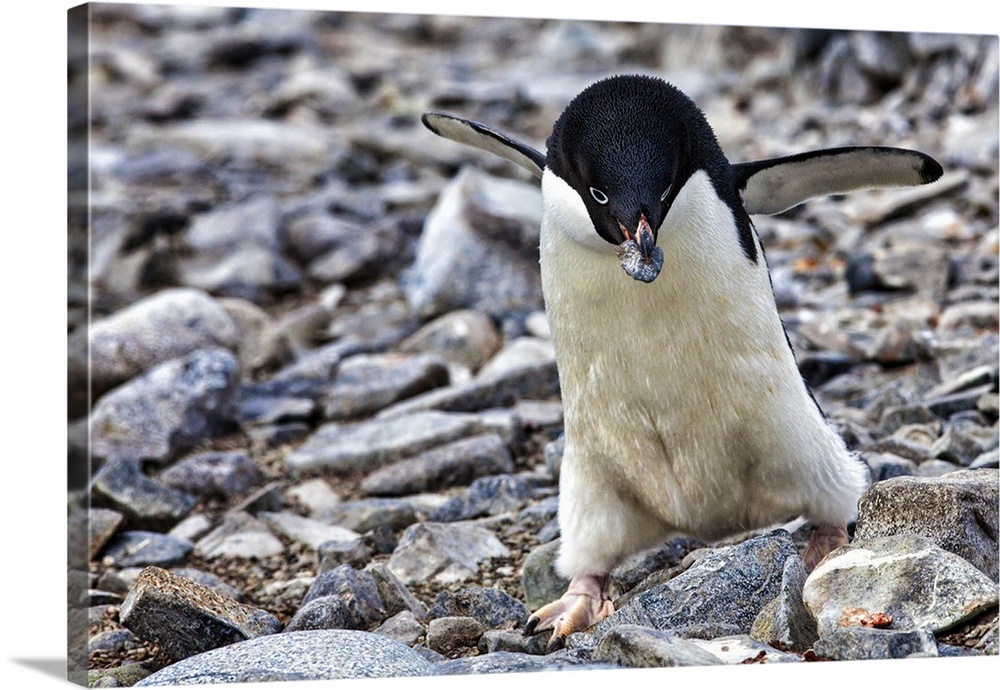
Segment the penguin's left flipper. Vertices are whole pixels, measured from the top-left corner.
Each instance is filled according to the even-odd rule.
[[[784,157],[731,165],[734,187],[741,196],[748,214],[774,215],[816,197],[872,189],[914,186],[930,183],[941,177],[943,170],[940,164],[931,157],[921,152],[899,148],[859,146],[812,151]]]
[[[540,179],[547,159],[545,155],[529,145],[517,141],[480,123],[443,113],[429,112],[420,117],[423,124],[434,133],[445,138],[481,149],[499,156],[524,168]]]

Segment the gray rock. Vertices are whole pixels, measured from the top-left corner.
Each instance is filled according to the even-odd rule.
[[[815,623],[802,601],[802,590],[808,574],[801,558],[790,558],[785,561],[780,594],[761,609],[754,621],[749,634],[755,640],[771,645],[780,644],[781,648],[798,652],[806,652],[816,640],[818,635]]]
[[[415,646],[426,633],[426,628],[412,611],[403,610],[388,618],[377,628],[373,632],[377,634],[384,635],[409,647]]]
[[[317,402],[304,391],[302,395],[286,395],[263,393],[258,394],[244,386],[240,390],[238,416],[241,424],[245,426],[256,426],[300,424],[307,424],[311,422],[318,408]]]
[[[409,612],[418,619],[422,619],[426,614],[426,608],[406,587],[383,562],[372,561],[365,567],[365,571],[372,575],[387,614],[392,616],[402,612]]]
[[[467,485],[475,479],[489,475],[511,473],[514,467],[510,452],[500,437],[494,434],[484,434],[453,442],[379,469],[371,473],[361,482],[360,487],[363,492],[376,495],[405,495],[429,490],[436,491],[449,487]]]
[[[474,618],[461,616],[446,616],[432,619],[427,626],[426,641],[429,648],[441,654],[447,654],[463,648],[476,646],[481,635],[486,630],[485,626]]]
[[[342,502],[341,496],[325,478],[316,478],[293,484],[284,491],[287,505],[296,507],[312,518],[326,521],[327,516]]]
[[[173,488],[195,496],[206,498],[211,497],[231,498],[245,494],[255,487],[263,483],[264,473],[243,449],[231,451],[212,451],[189,456],[172,465],[158,475],[158,480]]]
[[[196,499],[188,494],[166,486],[150,478],[143,472],[139,461],[131,458],[112,458],[105,462],[94,478],[91,487],[91,495],[95,503],[109,505],[122,514],[134,528],[164,531],[174,526],[190,513],[196,505]]]
[[[547,444],[544,449],[545,466],[554,477],[558,477],[565,448],[565,437],[563,433],[555,440]]]
[[[349,425],[333,422],[323,425],[305,442],[285,457],[285,466],[294,475],[309,471],[329,471],[335,473],[346,473],[361,470],[368,472],[390,463],[436,446],[489,430],[478,415],[427,411],[392,419],[377,419]]]
[[[120,654],[130,649],[134,649],[139,643],[138,637],[131,631],[126,629],[120,630],[108,630],[91,637],[87,645],[87,654],[92,655],[96,653],[105,654]]]
[[[468,585],[454,592],[447,590],[440,593],[427,614],[431,618],[448,616],[471,617],[488,629],[509,628],[522,625],[527,619],[529,613],[524,604],[505,592],[498,589],[484,587],[477,585]]]
[[[570,581],[558,574],[555,568],[555,564],[560,543],[557,539],[539,546],[532,550],[525,559],[522,569],[521,583],[525,594],[525,603],[529,609],[533,611],[550,602],[558,599],[566,590]]]
[[[733,634],[704,639],[691,638],[691,643],[712,654],[726,664],[771,663],[802,662],[802,657],[797,654],[786,652],[742,634]]]
[[[400,344],[400,349],[405,352],[420,353],[434,353],[449,362],[476,371],[499,349],[502,343],[501,336],[493,322],[485,313],[471,310],[460,310],[445,314],[431,321]]]
[[[200,539],[195,545],[195,554],[205,559],[224,558],[261,558],[280,554],[284,552],[284,544],[269,530],[264,522],[243,511],[236,511],[226,515],[220,525]]]
[[[194,568],[186,567],[177,567],[170,570],[173,574],[209,588],[224,596],[243,603],[245,599],[244,593],[215,574]]]
[[[497,652],[509,652],[536,655],[542,655],[546,653],[549,640],[550,632],[544,632],[536,635],[526,636],[519,630],[486,630],[479,639],[478,648],[481,653],[490,654]]]
[[[496,315],[537,310],[541,305],[541,295],[537,248],[541,206],[539,188],[534,184],[494,178],[470,167],[464,169],[444,190],[426,220],[415,262],[406,279],[407,300],[416,313],[428,317],[467,308]]]
[[[470,578],[478,572],[480,562],[487,558],[508,555],[509,551],[490,531],[473,524],[464,523],[454,524],[429,522],[415,524],[408,527],[400,539],[399,545],[386,565],[390,571],[406,584],[434,580],[441,584],[448,584]]]
[[[308,265],[308,273],[310,278],[322,284],[343,283],[348,285],[374,280],[391,269],[401,259],[399,250],[400,239],[392,227],[376,225],[352,237],[346,242],[311,260]]]
[[[347,605],[341,597],[333,595],[317,597],[308,602],[304,602],[294,615],[285,628],[284,632],[293,632],[307,630],[341,629],[357,629],[357,627],[351,624],[351,616]]]
[[[658,630],[632,625],[625,624],[610,629],[600,637],[592,655],[593,661],[604,662],[629,667],[663,667],[715,665],[722,663],[719,658],[703,649],[693,642],[668,631]]]
[[[117,567],[124,568],[150,565],[165,566],[183,563],[193,549],[193,544],[188,541],[153,532],[136,530],[123,532],[112,539],[105,547],[102,557]]]
[[[492,380],[502,380],[513,373],[526,368],[540,368],[555,362],[555,352],[550,339],[530,336],[522,336],[513,339],[502,347],[479,371],[478,378],[483,381]]]
[[[341,526],[331,525],[287,511],[279,512],[271,512],[261,511],[258,516],[273,532],[280,534],[291,540],[302,544],[314,550],[318,550],[323,543],[333,540],[348,540],[360,538],[360,534]]]
[[[303,608],[315,600],[333,597],[339,599],[343,604],[347,613],[345,627],[359,630],[368,629],[380,623],[385,618],[386,613],[375,578],[370,572],[357,570],[347,565],[342,565],[317,576],[302,601]]]
[[[369,415],[396,402],[447,384],[449,379],[448,369],[442,360],[432,355],[402,355],[395,353],[378,355],[359,355],[345,359],[340,365],[336,378],[326,391],[321,401],[325,418],[331,420],[351,419]]]
[[[88,332],[74,338],[89,335],[90,369],[95,397],[112,388],[163,362],[185,356],[204,347],[218,346],[235,351],[239,348],[239,328],[221,304],[203,291],[189,288],[163,290],[91,325]],[[81,361],[82,373],[86,373],[87,361]],[[71,377],[74,364],[71,360]]]
[[[544,399],[559,394],[558,372],[554,360],[539,364],[528,364],[516,369],[511,369],[490,377],[478,377],[472,380],[427,392],[392,406],[379,413],[379,417],[390,418],[426,410],[438,410],[456,412],[470,412],[512,406],[520,399],[528,398]]]
[[[306,263],[348,242],[354,237],[364,233],[364,227],[357,223],[322,212],[323,213],[310,213],[291,220],[283,230],[281,236],[282,246],[301,263]]]
[[[974,436],[953,425],[947,425],[942,435],[931,447],[929,451],[931,457],[964,466],[968,466],[981,454],[986,450],[983,444]]]
[[[159,568],[150,567],[143,570],[122,606],[120,616],[123,625],[140,637],[154,643],[174,660],[183,659],[205,651],[251,638],[272,634],[280,631],[280,623],[274,616],[260,609],[242,604],[226,597],[213,590]]]
[[[532,488],[528,481],[518,475],[507,474],[484,477],[474,480],[469,487],[454,496],[432,513],[428,519],[437,522],[450,522],[506,513],[516,510],[532,497]]]
[[[108,669],[92,670],[88,671],[88,686],[95,688],[107,688],[130,687],[151,674],[153,668],[151,664],[138,662],[126,662],[120,666]]]
[[[699,541],[689,537],[677,537],[666,541],[659,545],[631,556],[624,561],[611,572],[612,584],[621,592],[626,592],[632,590],[645,581],[651,575],[667,572],[681,564],[686,554],[703,545]]]
[[[524,653],[499,651],[485,655],[460,658],[437,663],[434,667],[434,675],[477,675],[489,673],[526,673],[546,671],[564,671],[588,669],[610,669],[619,667],[610,664],[594,663],[584,656],[576,655],[571,650],[542,656]]]
[[[222,298],[217,301],[227,312],[235,324],[239,333],[237,354],[240,360],[245,378],[262,371],[274,369],[290,361],[292,354],[292,346],[289,338],[270,315],[257,305],[249,301],[236,298]]]
[[[317,548],[317,559],[319,563],[319,573],[347,564],[353,567],[362,568],[370,561],[373,555],[373,550],[366,544],[360,535],[349,539],[334,539],[321,542]]]
[[[824,658],[835,660],[891,659],[919,657],[938,657],[936,641],[933,634],[926,630],[887,630],[865,627],[847,627],[831,631],[822,637],[815,643],[814,652]]]
[[[172,686],[180,684],[205,684],[247,682],[346,679],[353,678],[387,678],[425,676],[435,672],[434,666],[408,647],[387,637],[359,631],[337,630],[317,630],[285,633],[245,641],[189,658],[160,670],[139,682],[137,686]]]
[[[92,451],[98,457],[126,456],[168,462],[203,440],[221,432],[232,417],[232,399],[239,375],[239,362],[231,352],[219,348],[207,348],[160,364],[103,396],[96,405],[92,415]]]
[[[90,508],[87,514],[88,538],[89,549],[88,554],[88,559],[93,560],[122,524],[125,517],[120,511],[98,508]]]
[[[697,561],[686,571],[663,584],[655,586],[635,596],[623,607],[594,627],[593,634],[599,636],[616,625],[631,624],[662,630],[681,628],[693,624],[715,623],[735,626],[743,633],[748,633],[761,609],[781,592],[785,562],[797,554],[797,549],[789,534],[781,529],[771,533],[751,538],[741,543],[712,551]]]
[[[872,483],[879,483],[897,477],[913,475],[917,474],[918,464],[912,460],[889,453],[866,453],[861,457],[868,466]]]
[[[184,284],[204,290],[215,295],[240,298],[259,304],[265,304],[286,293],[300,289],[303,281],[302,275],[297,268],[278,253],[277,249],[254,244],[239,244],[219,256],[208,252],[198,254],[183,264],[181,275]]]
[[[395,530],[401,530],[418,521],[423,513],[419,505],[410,498],[374,498],[343,502],[325,511],[324,520],[359,533],[364,533],[376,528],[385,526]]]
[[[835,550],[811,573],[803,588],[804,603],[817,622],[818,635],[823,638],[853,620],[855,611],[860,615],[884,614],[892,618],[894,630],[920,629],[935,632],[945,630],[997,605],[998,595],[996,584],[967,561],[939,547],[927,537],[911,534],[902,535],[855,540],[852,544]]]
[[[929,478],[903,477],[873,485],[861,498],[855,538],[868,539],[892,535],[919,534],[932,540],[939,546],[964,558],[996,581],[998,577],[997,542],[998,527],[997,506],[1000,495],[997,470],[981,469],[956,472],[940,477]]]

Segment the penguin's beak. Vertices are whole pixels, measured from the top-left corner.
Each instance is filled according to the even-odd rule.
[[[645,215],[641,215],[636,231],[632,232],[619,222],[619,226],[625,239],[615,250],[625,272],[634,279],[646,283],[652,282],[658,275],[663,265],[664,257],[663,251],[655,245],[655,236]]]
[[[621,229],[626,241],[633,240],[637,245],[644,263],[649,264],[653,261],[653,255],[655,247],[655,238],[649,223],[644,214],[641,214],[638,226],[634,232],[627,229],[623,224],[619,222],[620,229]]]

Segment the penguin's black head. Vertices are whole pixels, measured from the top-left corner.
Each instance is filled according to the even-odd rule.
[[[708,165],[728,165],[703,114],[691,100],[674,86],[654,77],[630,75],[612,77],[596,82],[574,98],[556,122],[547,143],[546,166],[578,193],[586,207],[597,234],[613,246],[633,240],[644,263],[650,264],[658,253],[662,263],[662,252],[655,246],[660,227],[681,187],[692,172]],[[659,273],[657,267],[650,278],[638,278],[649,282]]]

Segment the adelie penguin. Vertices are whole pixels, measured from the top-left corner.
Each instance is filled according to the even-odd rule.
[[[564,409],[565,452],[561,467],[559,514],[561,544],[556,569],[571,581],[564,596],[531,614],[524,632],[552,629],[550,648],[614,612],[608,589],[610,571],[625,558],[681,533],[709,541],[803,516],[814,526],[804,557],[809,568],[848,539],[847,527],[869,482],[868,470],[830,426],[801,378],[776,307],[764,254],[749,214],[776,214],[816,196],[876,188],[921,185],[941,177],[941,165],[923,153],[896,148],[858,147],[813,151],[776,159],[730,164],[700,109],[678,89],[658,78],[619,75],[596,82],[574,98],[555,123],[544,154],[482,124],[440,113],[425,113],[423,123],[438,135],[497,154],[541,177],[543,211],[540,238],[540,263],[544,300],[556,355]]]

